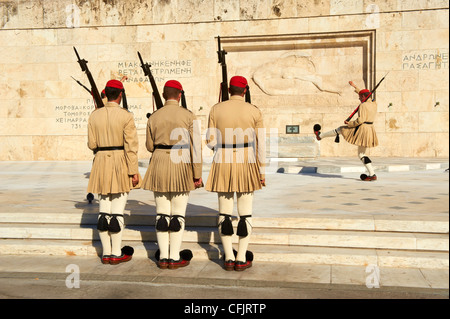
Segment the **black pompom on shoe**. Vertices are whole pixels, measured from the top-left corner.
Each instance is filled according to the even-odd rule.
[[[111,255],[110,258],[110,264],[115,265],[121,263],[126,262],[132,259],[132,255],[134,254],[134,250],[132,247],[128,246],[124,246],[121,250],[122,255],[120,256]]]
[[[193,257],[192,251],[188,249],[186,249],[181,251],[180,252],[180,259],[178,260],[169,259],[168,268],[171,269],[177,269],[179,268],[188,266],[190,263],[190,261]]]
[[[124,246],[121,250],[121,251],[123,255],[132,256],[134,253],[134,248],[130,246]]]
[[[321,129],[321,125],[319,124],[315,124],[313,128],[314,131],[317,132],[315,131],[320,131]]]
[[[316,138],[319,142],[321,139],[319,135],[320,135],[321,127],[321,125],[319,124],[315,124],[313,127],[314,133],[316,137]]]
[[[193,254],[191,250],[187,249],[180,251],[180,257],[184,260],[188,261],[192,260],[193,256]]]
[[[237,271],[242,271],[251,267],[252,267],[252,263],[254,258],[254,256],[252,252],[247,250],[246,253],[246,260],[245,262],[237,261],[235,263],[234,270]]]

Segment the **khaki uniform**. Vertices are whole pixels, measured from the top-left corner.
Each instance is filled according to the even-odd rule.
[[[358,146],[358,157],[363,163],[369,173],[369,177],[365,174],[360,175],[362,180],[376,180],[376,176],[370,159],[366,156],[367,148],[377,147],[378,143],[378,138],[373,124],[375,120],[377,112],[377,104],[369,98],[366,102],[360,104],[358,111],[358,118],[353,121],[349,121],[347,125],[338,127],[338,128],[328,132],[323,133],[319,133],[318,138],[323,139],[323,138],[332,137],[341,134],[348,143]],[[355,87],[355,92],[359,95],[360,90]]]
[[[264,174],[265,156],[265,135],[263,131],[263,119],[261,111],[255,106],[245,102],[243,97],[234,95],[227,101],[219,103],[213,106],[209,115],[209,130],[207,140],[208,146],[215,149],[215,153],[209,176],[205,187],[207,191],[216,192],[252,192],[262,188],[261,180],[265,178]],[[235,136],[242,131],[241,138]]]
[[[177,100],[167,100],[163,107],[152,114],[148,121],[146,135],[146,148],[152,155],[143,183],[143,189],[154,191],[156,207],[156,234],[159,250],[159,268],[166,268],[169,262],[169,268],[182,262],[180,251],[185,224],[185,215],[190,191],[195,189],[194,178],[199,179],[202,174],[201,141],[200,127],[195,115],[190,111],[180,106]],[[172,229],[172,224],[175,220],[179,223],[180,227]],[[165,228],[159,226],[161,222],[166,222],[169,227]]]
[[[187,192],[195,189],[193,178],[201,178],[202,170],[201,147],[201,140],[197,141],[194,135],[194,128],[196,117],[192,112],[179,106],[178,101],[170,100],[165,103],[164,107],[154,112],[150,117],[148,121],[146,135],[146,145],[147,149],[152,155],[142,186],[143,189],[158,192]],[[169,149],[157,148],[158,144],[167,146],[174,145],[182,147],[184,149]],[[197,136],[201,138],[200,131]]]
[[[252,230],[252,214],[253,192],[262,188],[261,180],[265,179],[264,171],[265,159],[265,133],[263,125],[263,119],[261,111],[255,106],[245,102],[244,97],[233,95],[229,100],[215,105],[211,109],[209,117],[209,130],[207,138],[208,147],[215,149],[214,157],[206,185],[206,191],[218,192],[219,208],[218,226],[224,252],[225,270],[232,270],[236,262],[248,266],[247,251]],[[236,192],[238,213],[240,217],[239,225],[243,225],[245,229],[244,233],[240,233],[239,228],[237,233],[239,237],[238,250],[235,258],[232,247],[232,227],[230,217],[233,211],[235,191]]]
[[[88,123],[88,146],[91,150],[95,150],[99,147],[124,147],[124,150],[98,151],[95,156],[88,184],[88,192],[103,195],[111,194],[128,193],[131,189],[140,187],[140,184],[133,188],[132,181],[132,175],[139,174],[138,167],[138,139],[133,114],[124,109],[114,102],[107,102],[104,107],[97,109],[90,115]]]
[[[373,124],[375,120],[377,112],[377,106],[376,102],[373,102],[369,97],[368,101],[361,104],[358,111],[358,117],[355,121],[350,121],[347,125],[347,127],[343,127],[341,130],[342,135],[346,141],[352,144],[369,148],[378,146],[378,140],[376,132]]]

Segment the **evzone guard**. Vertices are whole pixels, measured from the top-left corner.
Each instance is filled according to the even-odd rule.
[[[124,225],[124,219],[123,215],[129,192],[135,188],[139,188],[141,180],[138,169],[138,138],[133,114],[120,106],[124,92],[124,88],[122,82],[115,80],[111,80],[106,83],[105,91],[107,102],[104,106],[93,111],[88,119],[88,147],[95,152],[95,156],[88,184],[88,193],[99,194],[99,213],[97,226],[102,246],[102,264],[116,264],[129,261],[132,257],[134,251],[132,247],[127,246],[121,247]]]
[[[240,76],[236,76],[230,79],[229,92],[231,96],[229,100],[218,103],[211,108],[208,121],[207,146],[214,150],[214,156],[205,189],[218,194],[219,209],[218,228],[224,252],[224,270],[231,270],[242,271],[252,266],[253,255],[248,249],[252,228],[252,214],[253,192],[265,186],[264,166],[265,162],[265,138],[262,113],[257,107],[245,101],[244,97],[249,89],[246,78]],[[235,192],[237,199],[237,207],[239,218],[237,233],[239,237],[238,249],[236,256],[232,246],[233,226],[231,220],[233,209]]]
[[[367,155],[367,149],[375,147],[378,145],[378,140],[374,125],[377,112],[377,106],[376,102],[371,100],[372,92],[366,89],[361,90],[351,81],[348,83],[355,88],[355,92],[359,95],[360,104],[357,110],[358,118],[353,121],[350,120],[353,114],[343,122],[345,125],[324,133],[321,133],[321,127],[319,123],[313,126],[314,133],[318,141],[330,137],[335,137],[337,142],[339,142],[339,135],[342,135],[348,143],[358,146],[358,156],[367,170],[368,174],[361,174],[360,178],[364,181],[373,181],[378,180],[373,167],[371,159]]]
[[[179,81],[171,80],[166,82],[163,90],[164,106],[152,113],[147,122],[146,135],[146,148],[152,154],[148,168],[145,175],[142,187],[143,189],[153,191],[156,205],[156,233],[158,249],[155,255],[159,268],[164,269],[174,269],[187,266],[193,256],[191,251],[186,249],[180,252],[185,226],[185,215],[190,192],[203,185],[201,176],[202,170],[201,143],[195,143],[194,133],[200,134],[200,128],[193,128],[199,124],[194,114],[185,107],[184,91]],[[180,107],[180,98],[182,102],[184,107]]]

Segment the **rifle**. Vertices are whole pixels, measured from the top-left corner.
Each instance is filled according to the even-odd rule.
[[[389,71],[377,84],[367,97],[361,102],[358,106],[346,120],[347,122],[350,121],[353,116],[358,112],[360,105],[367,101],[370,96],[374,93],[381,83],[385,78],[388,75]]]
[[[94,99],[95,105],[96,103],[96,108],[100,108],[104,106],[103,102],[99,93],[96,85],[91,73],[88,68],[87,65],[88,61],[84,60],[86,59],[81,59],[75,47],[74,46],[74,50],[78,59],[78,64],[79,62],[82,71],[86,73],[87,76],[91,86],[90,94],[91,93]]]
[[[228,89],[227,68],[225,59],[225,55],[228,53],[226,51],[221,49],[221,47],[220,36],[217,37],[218,41],[218,52],[217,50],[218,56],[218,63],[220,63],[222,68],[222,82],[220,86],[220,90],[219,103],[221,98],[222,101],[226,101],[229,99],[228,90]]]
[[[163,107],[163,103],[160,96],[155,80],[152,74],[150,69],[151,65],[147,63],[144,63],[141,55],[139,51],[137,51],[141,64],[141,66],[144,72],[144,75],[149,77],[153,92],[153,96],[157,109],[159,109]],[[147,118],[149,118],[150,114],[151,113],[147,113]]]

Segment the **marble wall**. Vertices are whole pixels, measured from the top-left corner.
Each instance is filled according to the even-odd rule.
[[[448,157],[449,127],[448,0],[382,0],[378,1],[336,0],[131,0],[127,1],[111,0],[0,0],[0,156],[0,160],[90,160],[93,154],[86,147],[86,123],[94,104],[88,93],[71,78],[89,85],[77,62],[73,46],[86,61],[100,89],[109,79],[126,77],[125,86],[130,110],[134,113],[140,139],[140,158],[148,158],[149,154],[145,149],[146,113],[153,110],[150,85],[140,67],[137,51],[149,62],[160,90],[167,79],[178,79],[183,85],[187,96],[188,108],[197,115],[205,129],[210,107],[218,101],[221,69],[217,61],[217,35],[221,36],[226,50],[229,75],[236,73],[246,76],[251,84],[252,102],[263,110],[267,127],[277,129],[280,142],[290,138],[309,146],[304,149],[296,147],[287,157],[337,156],[352,156],[356,154],[355,147],[344,142],[336,144],[331,140],[315,142],[312,136],[312,124],[321,123],[324,129],[338,127],[359,103],[347,82],[352,79],[360,86],[372,86],[389,72],[376,94],[379,113],[375,124],[381,145],[371,150],[373,156]],[[286,134],[286,125],[299,125],[299,134]]]

